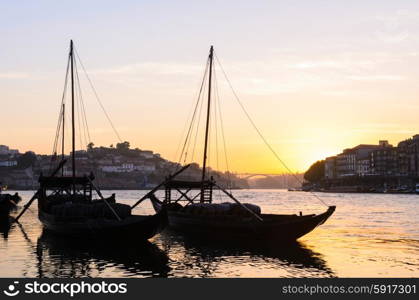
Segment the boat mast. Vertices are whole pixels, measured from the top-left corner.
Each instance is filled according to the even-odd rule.
[[[202,181],[206,180],[205,179],[206,170],[207,152],[208,141],[209,129],[210,114],[211,98],[211,89],[212,77],[213,57],[213,47],[212,45],[210,49],[209,60],[209,72],[208,93],[207,114],[206,124],[205,137],[204,155],[203,160]]]
[[[206,172],[207,150],[208,143],[209,127],[210,116],[211,100],[211,88],[212,78],[213,56],[213,46],[210,47],[209,60],[209,71],[208,92],[207,114],[206,124],[205,137],[204,154],[203,159],[202,180],[201,178],[202,183],[201,194],[201,202],[205,201],[204,200],[204,184]]]
[[[65,144],[65,103],[63,103],[62,106],[62,150],[62,161],[64,161],[65,155],[64,150],[65,152],[64,142]],[[64,168],[62,168],[62,176],[64,176]]]
[[[75,179],[76,175],[75,156],[75,119],[74,98],[74,73],[73,66],[74,62],[73,47],[73,42],[71,39],[70,44],[70,55],[71,75],[71,90],[72,110],[71,112],[72,116],[72,167],[73,187],[73,194],[75,194]]]

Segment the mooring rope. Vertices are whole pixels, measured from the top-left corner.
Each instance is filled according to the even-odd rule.
[[[113,130],[116,136],[121,143],[122,141],[122,140],[119,133],[113,123],[110,117],[101,101],[97,92],[90,78],[78,53],[76,49],[74,48],[78,61],[79,61],[83,71],[91,87],[97,101],[105,115]]]
[[[250,122],[252,126],[255,130],[264,143],[272,153],[275,157],[292,176],[302,185],[303,183],[279,156],[273,148],[266,139],[254,122],[250,115],[245,108],[243,104],[239,98],[232,85],[218,58],[218,56],[214,53],[217,62],[229,86],[233,93],[234,97],[243,111]],[[328,207],[329,205],[316,194],[315,193],[310,191],[311,194],[318,200],[323,204]]]

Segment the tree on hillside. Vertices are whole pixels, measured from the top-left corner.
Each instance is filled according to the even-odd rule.
[[[29,151],[25,153],[17,158],[17,167],[21,169],[25,169],[33,165],[37,158],[34,152]]]
[[[91,142],[87,145],[87,149],[90,150],[92,150],[94,148],[94,144],[95,143]]]
[[[129,150],[130,146],[130,143],[127,141],[125,141],[121,143],[117,143],[116,145],[116,149],[119,150]]]
[[[312,183],[315,183],[321,181],[324,177],[325,173],[324,169],[325,165],[325,160],[320,160],[311,165],[309,169],[305,172],[304,177],[304,179]]]

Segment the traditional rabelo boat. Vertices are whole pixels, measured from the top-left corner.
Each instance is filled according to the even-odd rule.
[[[71,159],[72,165],[70,177],[63,172],[63,167],[66,162],[64,154],[64,104],[60,113],[61,117],[57,131],[58,133],[62,125],[62,159],[51,174],[47,176],[41,175],[39,179],[40,188],[26,205],[21,213],[16,217],[17,222],[34,200],[38,199],[38,216],[45,229],[61,235],[69,235],[78,237],[127,238],[139,240],[145,240],[151,238],[166,225],[167,219],[165,210],[160,211],[154,215],[133,215],[130,205],[116,203],[114,195],[107,198],[103,197],[101,192],[94,183],[94,174],[79,175],[76,169],[75,146],[74,83],[74,59],[73,43],[71,40],[68,62],[70,69],[71,86],[72,146]],[[94,190],[100,199],[93,199]]]
[[[164,184],[165,196],[161,203],[166,203],[169,227],[183,233],[195,234],[202,238],[228,239],[230,241],[246,242],[257,241],[275,242],[280,241],[294,241],[306,234],[325,222],[335,211],[335,206],[329,206],[325,213],[305,215],[301,213],[288,215],[268,214],[261,213],[261,209],[257,205],[242,203],[230,192],[216,183],[213,177],[207,175],[208,136],[210,123],[211,103],[211,90],[214,52],[211,46],[204,78],[201,87],[201,92],[207,74],[209,74],[208,81],[208,95],[206,111],[205,143],[203,157],[202,177],[200,181],[180,180],[169,180]],[[213,203],[213,197],[214,189],[218,189],[231,199],[234,203]],[[152,190],[148,196],[155,197]],[[133,207],[140,203],[140,199]],[[195,191],[195,195],[190,194]]]

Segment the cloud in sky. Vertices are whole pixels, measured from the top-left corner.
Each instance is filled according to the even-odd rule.
[[[23,79],[31,77],[29,73],[17,72],[2,72],[4,73],[0,73],[0,79]]]
[[[119,66],[115,66],[111,68],[105,69],[101,69],[93,70],[89,73],[101,75],[106,74],[126,75],[126,76],[144,73],[151,75],[194,75],[198,72],[202,71],[203,67],[202,65],[173,62],[143,62]]]
[[[255,60],[237,60],[229,61],[223,66],[235,87],[243,93],[254,95],[271,95],[300,92],[309,89],[326,90],[331,94],[340,93],[344,90],[352,91],[355,87],[350,89],[341,87],[346,85],[351,81],[399,81],[408,79],[408,75],[403,75],[404,70],[395,69],[395,74],[387,74],[389,65],[400,63],[409,55],[400,57],[383,51],[362,53],[346,51],[347,52],[324,55],[304,55],[277,53],[276,57],[270,57],[259,61]],[[88,73],[102,80],[115,82],[132,87],[141,84],[147,84],[151,87],[168,86],[187,92],[182,86],[192,83],[196,84],[201,80],[204,69],[204,63],[188,62],[182,63],[174,61],[149,61],[147,62],[136,62],[125,65],[116,65],[109,68],[95,69]],[[220,69],[217,76],[220,81],[225,80]],[[220,67],[215,63],[216,69]],[[203,53],[203,59],[207,54]]]
[[[367,75],[363,76],[349,76],[348,79],[358,81],[396,81],[405,80],[405,77],[397,75]]]
[[[376,33],[377,38],[382,41],[386,43],[399,43],[407,41],[409,39],[417,39],[414,33],[412,36],[411,27],[416,27],[419,23],[419,11],[402,9],[400,9],[390,14],[385,14],[377,15],[373,18],[381,24],[380,29]]]

